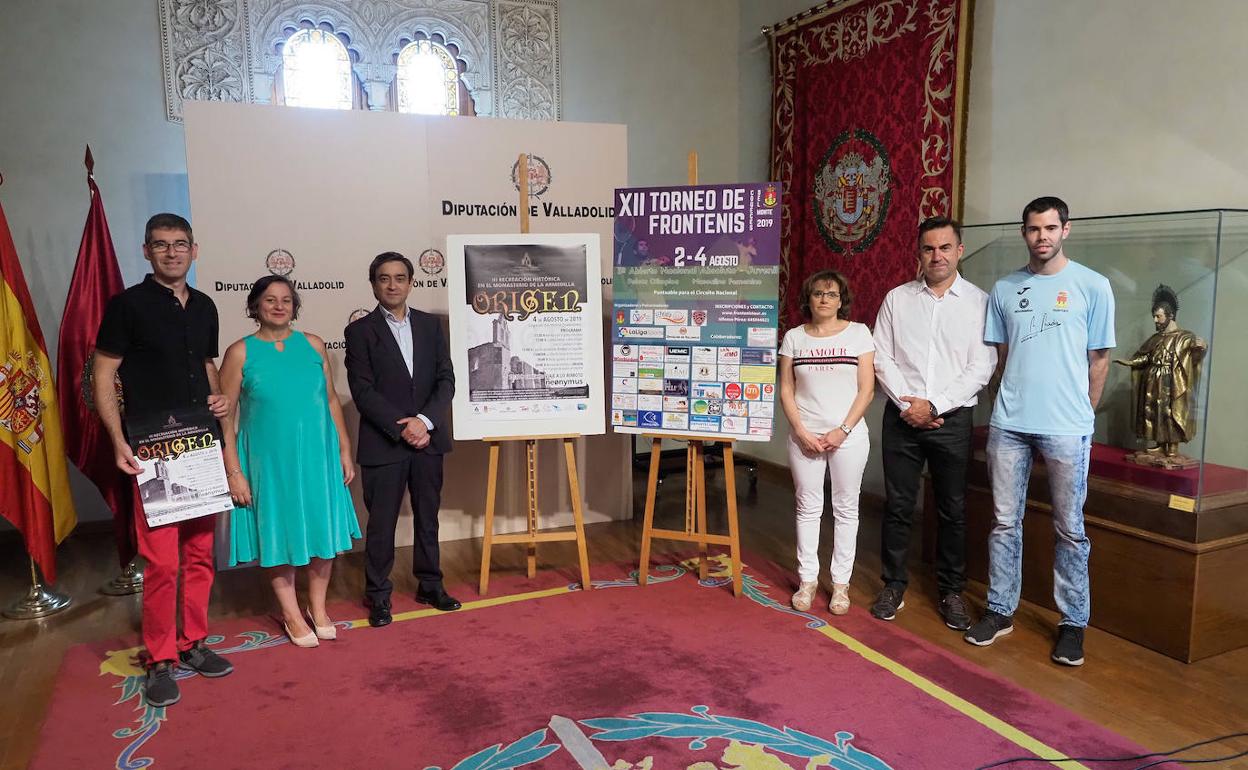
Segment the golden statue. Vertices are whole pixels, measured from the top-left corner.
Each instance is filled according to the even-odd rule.
[[[1195,395],[1207,343],[1192,332],[1179,328],[1176,321],[1178,302],[1176,293],[1163,283],[1153,292],[1152,313],[1156,331],[1130,359],[1115,359],[1115,363],[1130,367],[1132,371],[1135,428],[1138,437],[1157,445],[1127,455],[1126,459],[1139,464],[1174,469],[1196,466],[1199,462],[1179,453],[1179,444],[1192,441],[1198,429],[1193,416]]]

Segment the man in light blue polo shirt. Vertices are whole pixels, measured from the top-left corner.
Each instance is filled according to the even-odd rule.
[[[1083,633],[1089,618],[1088,560],[1090,549],[1083,518],[1095,407],[1101,396],[1109,367],[1109,350],[1115,346],[1113,292],[1106,277],[1065,257],[1062,246],[1070,231],[1068,206],[1056,197],[1039,197],[1023,210],[1022,234],[1030,254],[1027,266],[998,280],[989,296],[984,342],[997,345],[1004,369],[991,420],[987,448],[996,520],[989,539],[990,577],[987,612],[963,637],[969,642],[983,647],[1010,632],[1021,589],[1023,519],[1033,456],[1037,452],[1044,458],[1048,472],[1055,532],[1054,596],[1061,618],[1052,660],[1072,667],[1083,664]]]

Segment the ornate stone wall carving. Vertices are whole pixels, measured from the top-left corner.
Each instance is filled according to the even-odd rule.
[[[560,118],[559,80],[560,70],[558,50],[558,16],[556,0],[494,0],[494,48],[496,55],[495,84],[497,116],[554,120]]]
[[[281,65],[280,45],[301,22],[324,23],[347,39],[355,73],[363,85],[370,109],[382,109],[395,74],[394,60],[402,41],[417,34],[438,35],[458,49],[458,57],[467,65],[462,77],[472,95],[479,115],[552,120],[560,116],[557,0],[233,0],[158,0],[167,119],[180,123],[184,99],[267,103],[272,93],[274,79]]]

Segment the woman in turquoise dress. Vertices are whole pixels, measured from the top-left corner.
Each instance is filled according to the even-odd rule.
[[[237,507],[231,514],[230,565],[254,561],[266,568],[279,603],[287,635],[297,646],[316,647],[319,639],[335,639],[336,631],[324,608],[334,557],[352,548],[352,539],[362,537],[348,486],[355,474],[341,406],[336,395],[322,338],[293,330],[291,324],[298,316],[301,301],[289,279],[267,275],[255,283],[247,299],[248,315],[260,325],[257,331],[227,348],[220,372],[222,389],[237,406],[237,421],[226,419],[224,455],[231,494]],[[309,586],[306,620],[296,596],[295,567],[307,566]]]

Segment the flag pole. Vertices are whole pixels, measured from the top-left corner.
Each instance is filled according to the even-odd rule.
[[[142,593],[144,589],[144,570],[139,568],[137,556],[127,564],[120,574],[100,588],[100,593],[111,596],[121,596]]]
[[[33,557],[30,557],[31,586],[25,597],[3,610],[4,617],[16,620],[34,619],[48,616],[59,612],[70,606],[72,599],[67,595],[58,593],[47,589],[43,584]]]

